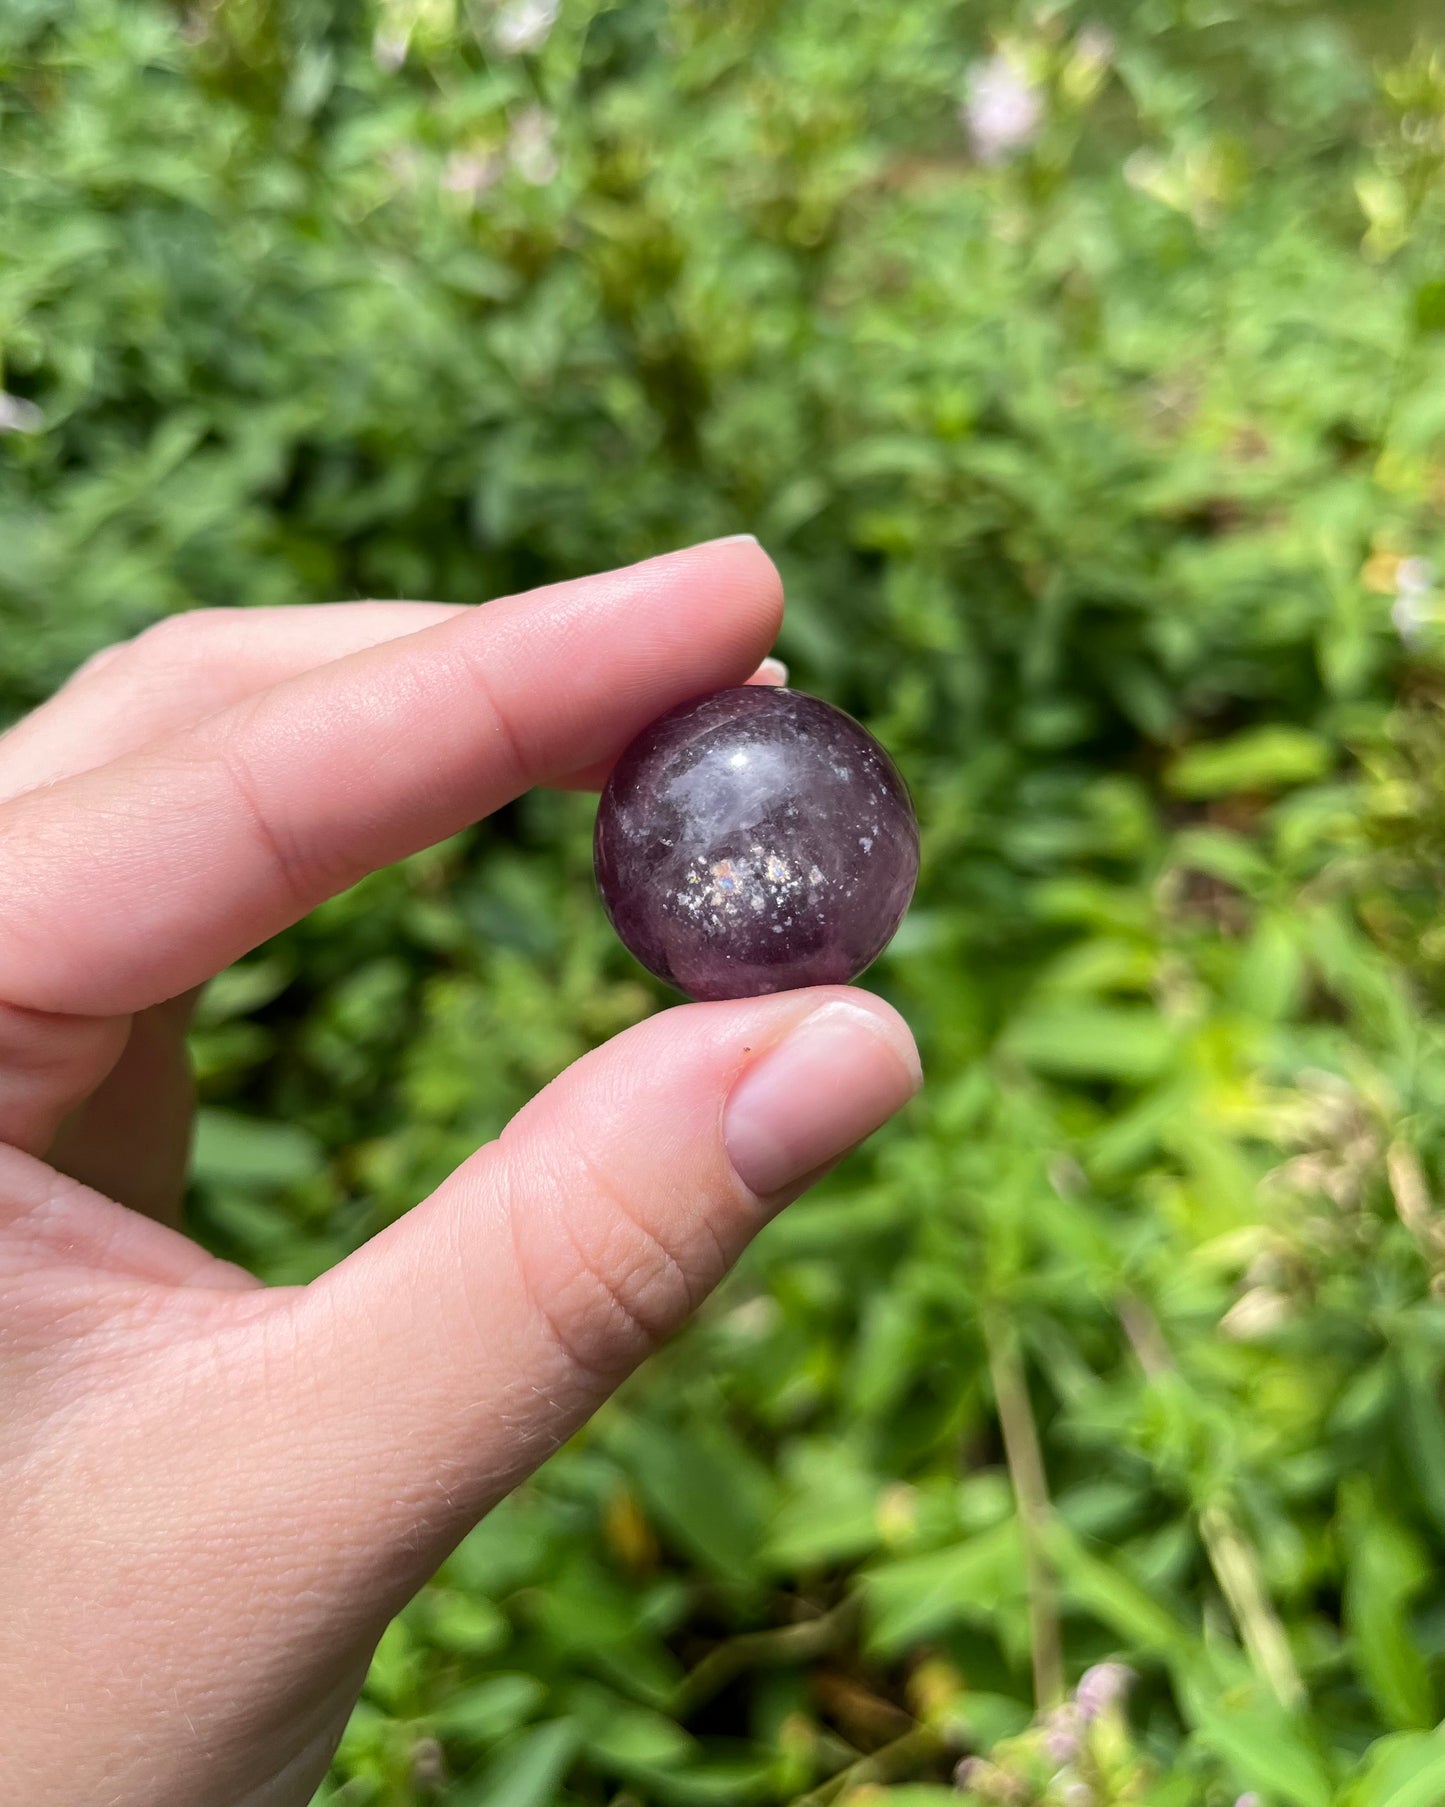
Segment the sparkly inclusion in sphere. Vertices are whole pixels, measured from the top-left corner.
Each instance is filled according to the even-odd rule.
[[[680,706],[651,723],[624,752],[604,790],[596,821],[595,868],[605,906],[621,940],[652,973],[696,1000],[722,999],[850,980],[870,964],[894,934],[911,898],[918,867],[918,827],[905,784],[885,750],[852,717],[814,697],[786,689],[751,686],[727,689]]]

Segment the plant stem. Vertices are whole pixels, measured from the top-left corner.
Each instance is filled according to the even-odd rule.
[[[1010,1477],[1017,1504],[1024,1557],[1035,1704],[1040,1714],[1054,1709],[1064,1698],[1062,1642],[1055,1575],[1044,1548],[1044,1535],[1051,1513],[1046,1474],[1016,1330],[1011,1320],[995,1307],[985,1313],[984,1330],[988,1360]]]
[[[916,1760],[934,1756],[941,1748],[938,1734],[929,1726],[916,1726],[908,1732],[848,1766],[805,1795],[796,1799],[790,1807],[826,1807],[850,1789],[871,1782],[889,1780],[907,1770]]]
[[[1282,1704],[1294,1710],[1305,1703],[1306,1691],[1295,1664],[1284,1628],[1271,1602],[1257,1554],[1226,1504],[1217,1500],[1197,1510],[1198,1528],[1213,1572],[1254,1669],[1265,1680]],[[1117,1302],[1118,1316],[1141,1367],[1150,1380],[1178,1372],[1159,1324],[1142,1300],[1126,1295]]]
[[[803,1662],[832,1648],[850,1630],[860,1605],[855,1595],[848,1595],[828,1612],[800,1623],[736,1636],[707,1653],[681,1682],[671,1702],[671,1711],[680,1722],[727,1685],[736,1675],[749,1668]]]
[[[1257,1555],[1225,1505],[1216,1502],[1199,1511],[1199,1528],[1215,1577],[1227,1602],[1253,1666],[1262,1675],[1283,1705],[1294,1710],[1305,1703],[1306,1692],[1293,1660],[1284,1628],[1268,1596]]]

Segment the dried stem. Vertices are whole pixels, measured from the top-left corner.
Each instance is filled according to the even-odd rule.
[[[1035,1703],[1040,1714],[1054,1709],[1064,1698],[1062,1641],[1056,1579],[1045,1549],[1045,1536],[1052,1513],[1045,1469],[1016,1330],[1003,1312],[993,1309],[985,1314],[984,1329],[988,1361],[1010,1477],[1017,1504],[1024,1558]]]
[[[1270,1600],[1258,1555],[1227,1506],[1218,1500],[1198,1510],[1198,1529],[1213,1571],[1252,1665],[1285,1707],[1293,1709],[1305,1704],[1306,1691],[1294,1662],[1284,1627]],[[1177,1370],[1160,1327],[1144,1302],[1126,1295],[1117,1302],[1118,1316],[1142,1369],[1152,1379]]]
[[[1397,1141],[1389,1148],[1386,1158],[1387,1177],[1399,1218],[1414,1240],[1434,1280],[1438,1282],[1445,1269],[1445,1224],[1435,1210],[1423,1169],[1415,1152],[1404,1141]]]
[[[1199,1511],[1199,1528],[1212,1568],[1255,1670],[1265,1679],[1281,1703],[1292,1709],[1303,1706],[1307,1695],[1295,1665],[1282,1624],[1269,1599],[1257,1555],[1226,1507],[1217,1503]]]

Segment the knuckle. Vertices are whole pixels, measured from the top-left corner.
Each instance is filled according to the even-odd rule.
[[[711,1282],[693,1272],[687,1259],[644,1221],[626,1189],[591,1155],[578,1151],[574,1172],[546,1188],[559,1203],[556,1209],[539,1213],[516,1187],[509,1188],[508,1207],[518,1268],[526,1297],[544,1331],[570,1365],[589,1378],[610,1386],[654,1351],[697,1305]]]
[[[480,703],[492,725],[501,760],[506,788],[519,795],[536,781],[537,762],[525,743],[523,735],[510,707],[504,701],[489,669],[484,650],[475,650],[464,639],[459,644],[459,653]]]
[[[245,758],[246,723],[244,717],[196,737],[194,757],[211,768],[229,792],[242,819],[246,821],[261,854],[293,906],[301,913],[311,908],[329,888],[327,877],[316,870],[316,863],[284,828],[273,800],[268,800]]]
[[[202,608],[164,616],[149,625],[131,639],[107,651],[139,672],[165,672],[190,669],[201,657],[213,653],[218,630],[233,619],[238,611],[221,608]],[[106,654],[98,655],[104,661]]]
[[[131,649],[133,641],[123,641],[105,646],[91,654],[70,674],[62,688],[66,688],[90,679],[116,662],[126,657]]]
[[[133,646],[170,651],[191,648],[198,640],[208,637],[218,626],[232,619],[234,611],[220,608],[203,608],[179,612],[159,618],[134,637]]]

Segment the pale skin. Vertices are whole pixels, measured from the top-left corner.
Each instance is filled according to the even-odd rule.
[[[324,1773],[382,1629],[463,1534],[557,1447],[704,1297],[770,1216],[907,1101],[920,1077],[908,1028],[888,1006],[853,987],[668,1009],[583,1058],[403,1218],[309,1287],[271,1288],[201,1250],[180,1228],[191,1097],[182,1042],[190,1003],[207,978],[365,873],[451,834],[532,785],[595,782],[633,733],[672,703],[726,684],[763,680],[783,601],[775,568],[754,542],[736,539],[476,608],[391,602],[185,616],[99,656],[0,742],[0,1492],[0,1795],[37,1807],[305,1807]]]

